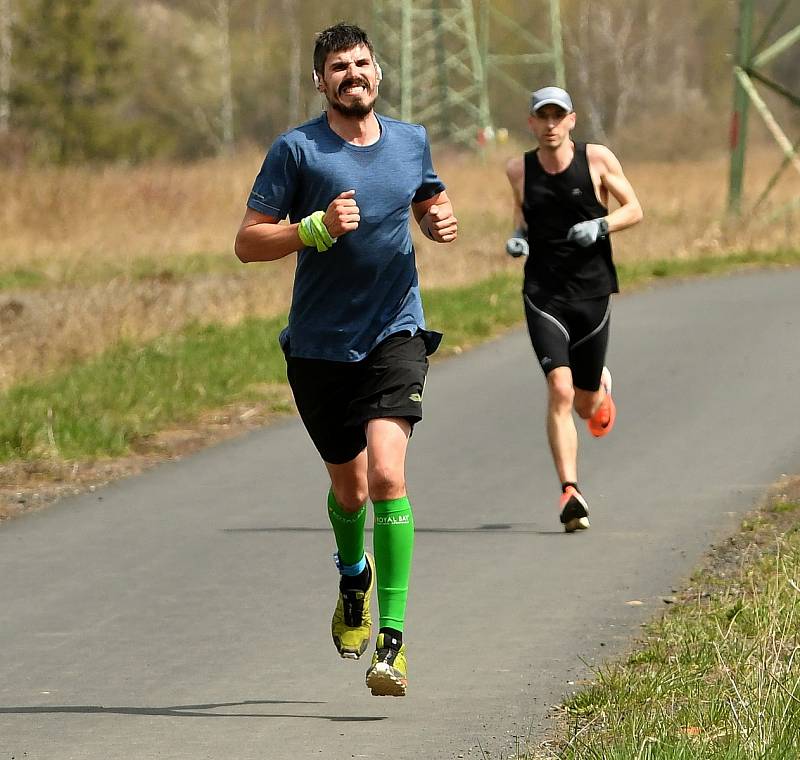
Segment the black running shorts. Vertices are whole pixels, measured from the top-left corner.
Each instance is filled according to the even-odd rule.
[[[595,391],[599,389],[608,343],[611,306],[611,296],[574,300],[564,300],[539,291],[523,293],[527,325],[533,347],[545,376],[556,367],[571,367],[574,386],[587,391]]]
[[[287,374],[301,418],[314,444],[324,461],[331,464],[341,464],[351,461],[366,447],[365,423],[370,419],[396,417],[405,418],[413,425],[422,419],[422,398],[428,366],[426,340],[422,333],[412,336],[406,331],[389,337],[374,348],[366,358],[358,362],[339,362],[324,360],[287,357]]]

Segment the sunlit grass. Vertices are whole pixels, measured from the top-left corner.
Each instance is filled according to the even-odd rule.
[[[645,644],[624,661],[599,668],[593,683],[563,703],[558,738],[524,757],[593,760],[651,759],[774,760],[800,757],[800,531],[777,531],[767,513],[743,526],[745,538],[756,530],[761,552],[742,551],[737,569],[694,577],[695,595],[672,607],[663,619],[649,625]],[[797,502],[775,502],[770,511],[779,515],[797,508]]]
[[[282,317],[249,317],[231,324],[195,324],[146,340],[125,340],[86,359],[80,359],[39,379],[35,378],[12,385],[0,399],[0,461],[52,458],[71,459],[89,456],[115,456],[126,453],[136,441],[174,424],[190,422],[203,412],[242,400],[264,400],[252,389],[285,384],[284,364],[276,339],[286,319]],[[427,325],[446,334],[439,356],[456,353],[522,323],[521,272],[499,273],[471,285],[423,290]],[[764,263],[761,254],[744,254],[727,259],[643,262],[619,265],[624,289],[671,276],[687,276]],[[800,263],[800,252],[775,252],[767,260],[775,264]],[[274,397],[275,410],[285,409],[285,393]]]
[[[27,169],[0,169],[0,317],[4,326],[0,347],[0,390],[89,359],[124,341],[145,342],[195,323],[232,325],[250,316],[269,319],[287,309],[292,287],[293,257],[277,263],[242,265],[232,253],[233,242],[252,182],[263,158],[261,146],[228,157],[185,164]],[[800,248],[800,209],[770,222],[770,208],[735,219],[725,214],[727,157],[720,152],[701,161],[655,162],[622,162],[646,209],[643,223],[614,237],[614,256],[622,268],[642,261],[662,263],[649,276],[666,276],[685,261],[723,259],[745,251],[767,255],[773,250]],[[480,154],[451,152],[434,145],[434,161],[454,203],[460,226],[459,240],[449,246],[436,245],[414,232],[421,284],[428,289],[465,285],[519,270],[519,263],[504,255],[504,242],[511,229],[511,193],[503,171],[506,160],[531,146],[511,143],[490,148]],[[747,170],[747,193],[757,194],[774,167],[774,151],[753,151]],[[776,188],[775,204],[798,195],[788,174]]]
[[[164,281],[173,281],[197,276],[220,273],[233,274],[241,271],[241,265],[230,252],[200,253],[164,257],[142,256],[127,262],[117,262],[105,259],[94,261],[89,257],[81,259],[79,265],[66,266],[58,269],[51,267],[46,270],[16,269],[0,273],[0,291],[43,290],[77,286],[84,287],[121,279],[134,283],[147,280],[158,279]]]
[[[17,386],[0,398],[0,461],[52,458],[67,460],[101,456],[117,456],[128,453],[136,442],[177,423],[192,421],[201,411],[244,400],[264,401],[264,390],[285,382],[284,362],[276,339],[283,320],[248,320],[230,329],[218,326],[194,327],[143,345],[122,344],[90,361],[41,381]],[[276,393],[271,411],[288,411],[285,394]]]

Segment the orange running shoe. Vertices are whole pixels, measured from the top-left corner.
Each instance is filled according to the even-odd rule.
[[[560,507],[560,520],[564,527],[565,532],[573,532],[577,530],[588,529],[590,525],[588,518],[588,506],[584,498],[577,489],[572,485],[567,485],[561,496],[559,507]]]
[[[587,425],[590,432],[594,437],[602,437],[608,434],[612,429],[614,425],[616,416],[616,407],[611,394],[612,381],[611,374],[607,367],[604,366],[601,377],[601,385],[605,388],[606,394],[600,406],[591,418],[587,420]]]

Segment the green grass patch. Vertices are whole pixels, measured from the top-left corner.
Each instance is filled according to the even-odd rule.
[[[468,287],[430,290],[423,293],[426,322],[433,329],[443,331],[445,335],[441,350],[443,355],[456,352],[483,341],[520,322],[523,318],[523,312],[520,275],[516,274],[505,274],[496,276]]]
[[[235,274],[241,272],[241,264],[231,252],[203,252],[183,255],[168,255],[163,257],[143,256],[121,262],[84,256],[58,267],[49,262],[47,272],[31,267],[0,272],[0,290],[25,289],[33,290],[69,286],[87,286],[125,277],[133,281],[152,280],[175,281],[210,274]],[[617,267],[623,288],[660,279],[722,273],[742,268],[800,264],[800,251],[787,249],[770,253],[742,252],[713,257],[629,262],[618,262]],[[493,277],[491,283],[503,283],[507,277],[517,285],[517,275]],[[474,324],[480,321],[480,315],[468,314],[470,321]],[[488,301],[483,305],[503,308],[503,304]],[[428,298],[438,299],[434,291],[428,294]]]
[[[745,268],[794,265],[800,263],[800,250],[785,249],[769,253],[749,252],[741,252],[720,256],[683,259],[672,259],[648,261],[618,262],[617,267],[622,288],[661,279],[687,277],[702,275],[721,274]]]
[[[276,338],[285,321],[283,317],[268,319],[249,319],[234,327],[192,327],[143,345],[122,344],[84,364],[80,364],[45,379],[19,384],[0,397],[0,461],[52,458],[71,459],[124,455],[140,440],[175,425],[189,423],[204,412],[235,402],[256,399],[264,385],[285,383],[285,365]],[[423,293],[428,324],[446,334],[440,355],[457,352],[492,337],[523,320],[520,272],[502,274],[469,286],[430,290]],[[665,276],[682,276],[754,264],[783,264],[800,262],[800,252],[780,252],[770,256],[744,254],[712,261],[650,262],[619,266],[624,288]],[[137,278],[185,276],[236,266],[232,256],[200,255],[162,262],[143,258],[132,271]],[[275,397],[277,409],[286,402]]]
[[[276,340],[284,319],[265,320],[249,319],[233,328],[195,327],[141,346],[123,344],[86,363],[42,381],[17,386],[0,398],[0,461],[51,458],[75,459],[125,454],[139,440],[175,424],[191,421],[204,411],[237,401],[262,400],[265,385],[285,382],[284,361]],[[278,409],[287,407],[280,399]]]
[[[144,257],[134,260],[129,270],[129,274],[134,280],[151,279],[173,279],[178,280],[195,276],[219,273],[232,273],[241,271],[241,264],[232,252],[216,254],[203,253],[155,259],[157,258]]]
[[[24,269],[16,269],[5,272],[0,272],[0,290],[32,289],[40,287],[47,283],[47,278],[43,273],[36,270]]]
[[[115,262],[111,260],[95,260],[89,257],[80,257],[74,261],[60,266],[51,264],[48,272],[37,269],[17,269],[4,272],[0,270],[0,291],[17,289],[36,290],[69,286],[87,286],[122,278],[126,278],[132,281],[153,280],[176,281],[202,275],[241,272],[241,264],[231,252],[224,253],[201,253],[158,257],[146,256],[123,262]]]
[[[800,757],[800,572],[800,533],[783,534],[762,522],[758,541],[770,544],[732,572],[729,564],[714,577],[702,580],[703,593],[674,606],[663,619],[650,625],[645,646],[625,661],[597,670],[595,682],[564,703],[560,737],[546,749],[535,751],[529,758],[620,760],[692,760],[703,757],[712,760],[774,760]]]
[[[771,511],[778,513],[794,512],[800,509],[800,502],[796,501],[779,501],[771,506]]]
[[[139,441],[169,427],[195,420],[202,412],[240,401],[263,401],[261,387],[285,383],[285,364],[277,340],[286,317],[267,319],[249,319],[234,327],[193,327],[142,345],[122,344],[89,361],[41,381],[28,382],[15,387],[0,397],[0,461],[54,458],[70,460],[91,457],[124,456]],[[497,277],[468,287],[425,293],[428,322],[448,335],[444,354],[481,341],[520,320],[521,306],[519,277]],[[285,400],[276,397],[274,410],[285,409]]]

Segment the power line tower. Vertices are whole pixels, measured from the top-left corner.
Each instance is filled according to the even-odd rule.
[[[495,81],[503,83],[514,92],[527,96],[530,92],[529,84],[532,80],[529,76],[522,80],[513,74],[513,69],[518,69],[520,64],[528,68],[545,66],[553,71],[552,82],[562,88],[566,87],[560,8],[560,0],[546,0],[539,11],[548,11],[549,23],[539,24],[549,31],[549,39],[537,37],[516,20],[503,13],[489,0],[480,0],[481,21],[480,25],[482,57],[491,87]],[[504,46],[514,46],[515,52],[493,52],[493,44],[502,34]],[[527,7],[532,8],[536,3],[529,3]]]
[[[799,140],[792,143],[763,99],[755,83],[783,98],[795,107],[800,108],[800,97],[782,85],[773,81],[764,72],[764,67],[800,40],[800,23],[770,42],[775,29],[784,16],[791,0],[780,0],[769,17],[757,42],[753,44],[754,18],[754,0],[739,0],[739,24],[736,63],[734,67],[734,106],[731,125],[731,155],[728,205],[729,213],[741,214],[741,200],[747,142],[749,108],[752,104],[763,120],[768,130],[782,151],[785,159],[769,181],[754,205],[754,211],[763,203],[787,167],[791,165],[800,173]],[[789,207],[800,205],[800,201],[796,200]]]
[[[406,120],[425,123],[433,138],[466,145],[474,145],[479,134],[489,134],[492,126],[491,99],[496,83],[529,93],[528,89],[517,73],[518,64],[552,65],[556,82],[563,83],[564,72],[560,22],[559,0],[543,0],[550,8],[550,41],[539,40],[513,19],[494,8],[491,0],[479,0],[478,4],[472,0],[373,0],[373,24],[377,56],[381,60],[385,78],[381,85],[383,108],[391,115]],[[503,28],[503,42],[507,45],[509,36],[513,37],[522,52],[511,53],[493,50],[499,28]]]

